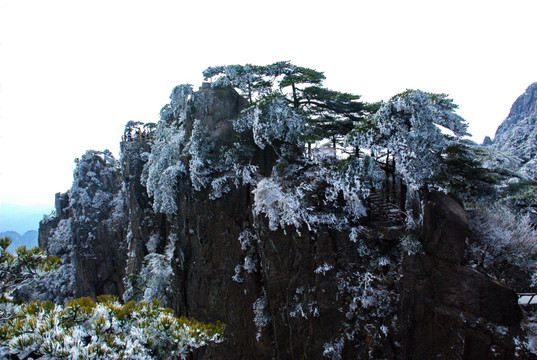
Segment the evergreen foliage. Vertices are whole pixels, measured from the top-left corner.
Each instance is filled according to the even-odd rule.
[[[24,246],[19,247],[15,250],[15,254],[12,254],[6,250],[13,241],[8,237],[1,237],[0,242],[0,299],[7,300],[11,300],[14,291],[28,285],[52,270],[58,267],[60,260],[56,256],[50,255],[46,255],[39,247],[35,247],[28,249]]]
[[[437,184],[441,184],[450,190],[459,195],[466,198],[471,196],[476,197],[487,195],[491,195],[495,192],[493,185],[498,184],[500,180],[500,175],[484,167],[476,154],[481,151],[479,148],[461,143],[455,143],[446,147],[442,153],[442,162],[439,171],[430,179]]]
[[[367,104],[359,101],[360,96],[348,93],[339,92],[322,87],[322,83],[325,78],[324,73],[308,68],[294,65],[287,61],[283,61],[264,66],[246,65],[217,66],[206,69],[203,73],[206,80],[213,80],[212,87],[232,86],[248,99],[251,105],[258,105],[265,104],[276,98],[283,99],[285,103],[296,110],[307,119],[307,126],[301,135],[304,140],[312,142],[330,138],[335,148],[337,140],[341,140],[358,122],[363,121],[364,117],[373,113],[378,109],[378,104]]]
[[[500,196],[501,200],[512,205],[514,205],[525,208],[537,207],[537,181],[531,180],[523,180],[519,181],[510,183],[501,191]]]
[[[436,94],[424,92],[420,90],[408,90],[391,98],[387,103],[383,104],[373,118],[356,128],[350,136],[349,142],[356,147],[364,146],[370,149],[373,154],[385,157],[385,162],[388,167],[390,155],[393,161],[396,174],[402,177],[409,187],[418,189],[430,184],[443,162],[442,154],[450,146],[457,143],[457,139],[467,134],[466,130],[467,126],[463,119],[455,113],[456,105],[444,94]],[[445,134],[441,129],[448,129],[453,135]]]
[[[224,324],[205,324],[191,319],[175,317],[171,309],[162,308],[158,301],[136,303],[132,301],[122,304],[114,296],[99,296],[96,302],[89,298],[80,298],[69,301],[62,306],[56,305],[49,301],[36,301],[14,307],[14,311],[0,322],[0,355],[9,356],[14,359],[25,359],[30,356],[35,359],[167,359],[176,356],[184,359],[191,350],[212,342],[221,342]]]

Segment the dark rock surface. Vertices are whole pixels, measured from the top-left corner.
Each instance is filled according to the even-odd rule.
[[[403,345],[401,358],[406,359],[513,359],[515,352],[513,336],[519,335],[520,330],[519,326],[522,316],[521,310],[517,303],[516,293],[471,268],[461,265],[467,241],[471,235],[464,210],[453,198],[439,193],[429,193],[425,200],[424,218],[423,253],[410,256],[404,256],[402,266],[400,309]]]
[[[125,190],[125,204],[126,206],[124,215],[125,219],[128,223],[127,236],[124,240],[128,256],[126,259],[126,274],[138,274],[142,266],[142,261],[147,252],[145,244],[149,239],[154,227],[154,214],[152,210],[149,198],[145,189],[141,182],[143,166],[145,162],[142,158],[142,154],[150,152],[150,147],[148,143],[139,141],[121,142],[121,155],[120,162],[123,186]]]

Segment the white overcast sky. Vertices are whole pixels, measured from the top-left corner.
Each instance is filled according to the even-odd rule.
[[[207,66],[242,63],[266,64],[285,59],[326,73],[326,87],[359,94],[367,101],[385,100],[408,88],[448,93],[460,107],[458,113],[468,121],[475,141],[481,142],[485,135],[492,136],[515,100],[537,77],[537,1],[479,1],[329,0],[214,1],[58,0],[0,0],[0,202],[20,204],[53,203],[54,193],[67,190],[72,183],[73,160],[89,149],[109,149],[118,157],[119,140],[127,120],[157,121],[160,108],[166,103],[173,86],[183,83],[201,84],[203,71]]]

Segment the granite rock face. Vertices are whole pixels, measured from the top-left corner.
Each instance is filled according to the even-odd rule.
[[[466,244],[471,236],[465,211],[455,199],[440,193],[428,193],[425,199],[424,218],[423,253],[403,257],[400,302],[400,314],[403,345],[401,359],[513,359],[515,355],[513,337],[520,334],[521,309],[517,304],[516,293],[469,267],[462,265]]]
[[[497,130],[492,146],[496,149],[503,151],[515,156],[519,159],[521,172],[526,175],[533,178],[537,178],[537,83],[532,83],[526,90],[514,103],[507,118],[502,123]]]

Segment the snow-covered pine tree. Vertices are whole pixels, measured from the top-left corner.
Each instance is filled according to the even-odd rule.
[[[446,94],[435,94],[417,90],[408,90],[391,98],[387,103],[383,104],[377,113],[373,117],[371,126],[356,132],[356,145],[363,144],[369,147],[375,156],[391,157],[395,162],[395,171],[411,188],[418,189],[431,183],[431,178],[438,172],[442,162],[442,154],[447,147],[456,143],[458,138],[467,135],[467,125],[462,117],[455,113],[457,106]],[[389,159],[385,159],[387,164]]]
[[[270,102],[283,100],[284,104],[293,108],[307,120],[306,125],[300,135],[307,143],[329,139],[335,148],[337,142],[341,141],[348,132],[359,122],[363,121],[364,117],[378,110],[378,104],[369,104],[359,101],[359,95],[335,91],[323,87],[322,83],[325,78],[323,73],[313,69],[294,65],[287,61],[283,61],[264,66],[246,65],[237,65],[210,67],[203,72],[205,80],[212,80],[212,87],[220,87],[231,86],[248,99],[250,104],[258,107],[262,107]]]

